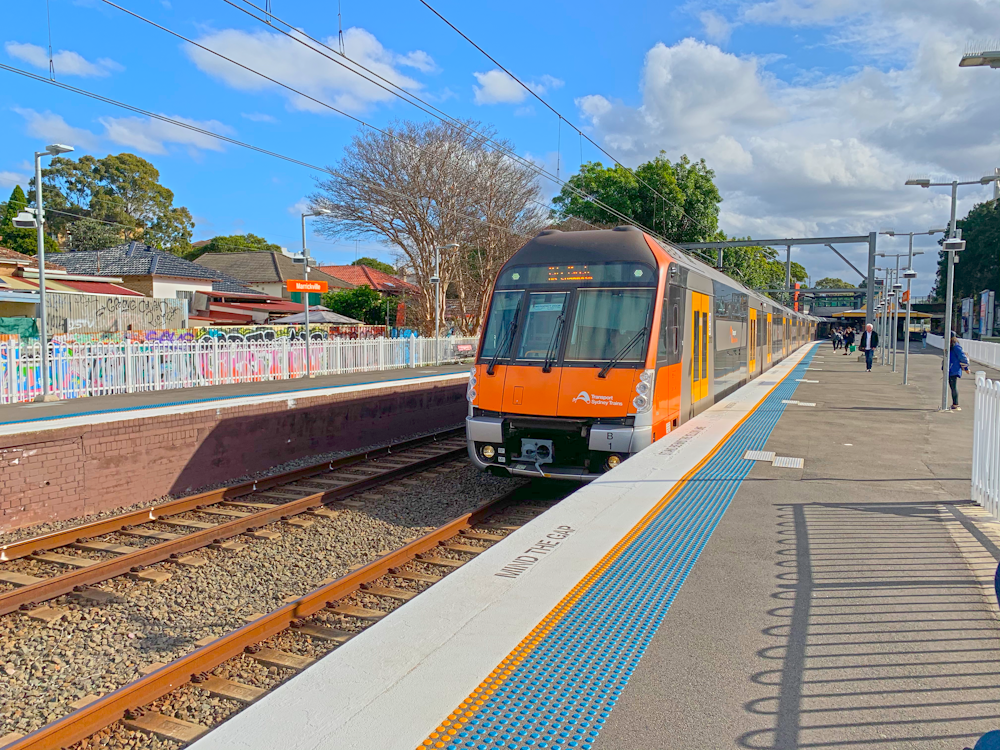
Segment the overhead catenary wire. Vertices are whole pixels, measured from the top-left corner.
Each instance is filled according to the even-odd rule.
[[[337,171],[227,136],[132,105],[85,89],[49,79],[16,67],[0,63],[0,69],[117,107],[237,146],[290,163],[363,185],[371,189],[411,201],[422,197],[404,193],[337,172]],[[438,204],[438,210],[503,231],[515,236],[527,238],[524,234],[475,216],[465,214]]]

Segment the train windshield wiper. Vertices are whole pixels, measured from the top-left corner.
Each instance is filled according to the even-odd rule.
[[[619,363],[624,356],[644,337],[648,327],[646,326],[639,330],[631,340],[625,344],[619,352],[610,360],[607,363],[598,374],[598,378],[606,378],[608,373],[615,365]]]
[[[493,375],[495,367],[501,355],[504,351],[506,346],[508,349],[513,340],[517,327],[521,305],[521,301],[519,301],[510,324],[504,333],[490,362],[487,368],[487,375]]]
[[[555,325],[552,336],[543,365],[542,371],[546,373],[550,372],[558,350],[558,343],[565,320],[564,315],[560,314]]]

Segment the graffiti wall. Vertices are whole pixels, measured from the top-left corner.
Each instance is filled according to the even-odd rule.
[[[46,296],[48,331],[63,333],[112,333],[135,329],[183,329],[187,324],[187,300],[176,299],[107,295],[75,294],[48,292]]]
[[[70,333],[53,335],[53,340],[63,343],[120,343],[126,339],[135,343],[201,341],[215,340],[233,342],[299,341],[305,339],[304,326],[294,325],[254,326],[127,330],[104,333]],[[387,329],[383,326],[360,326],[310,325],[310,340],[341,339],[364,339],[385,336]]]

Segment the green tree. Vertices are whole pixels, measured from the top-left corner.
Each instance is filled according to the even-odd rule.
[[[373,269],[381,271],[388,274],[395,275],[396,273],[395,269],[389,264],[370,257],[362,257],[352,263],[353,266],[366,266]]]
[[[20,186],[16,185],[11,194],[0,217],[0,246],[27,255],[35,255],[37,251],[37,230],[13,227],[13,218],[27,207],[28,202],[24,192]],[[59,247],[56,241],[46,234],[44,238],[46,252],[59,252]],[[50,227],[47,221],[46,228]]]
[[[253,234],[239,235],[235,235],[214,237],[205,245],[193,248],[187,257],[192,260],[204,254],[209,253],[247,252],[257,251],[280,252],[282,248],[276,244],[270,243],[264,238]]]
[[[990,201],[975,205],[965,218],[956,223],[962,230],[962,237],[966,242],[966,249],[956,256],[961,260],[954,268],[954,293],[956,301],[966,297],[976,297],[981,291],[989,289],[1000,291],[1000,205],[1000,201]],[[937,277],[934,294],[937,299],[945,299],[947,276],[947,254],[942,251],[939,255]]]
[[[631,171],[619,166],[605,167],[599,162],[586,163],[553,200],[556,220],[562,222],[572,217],[597,225],[614,226],[621,224],[623,220],[595,203],[595,199],[641,225],[674,242],[708,241],[717,233],[720,195],[713,181],[715,174],[702,159],[694,163],[685,155],[673,164],[661,150],[659,156]]]
[[[100,158],[85,155],[76,160],[62,157],[53,158],[43,173],[45,206],[67,213],[50,218],[52,232],[59,234],[67,232],[73,215],[121,224],[124,240],[141,239],[149,244],[179,255],[188,254],[194,223],[187,208],[173,206],[174,194],[161,184],[158,170],[146,160],[129,152]]]
[[[84,218],[73,223],[69,229],[72,236],[71,250],[78,251],[92,251],[101,250],[112,247],[121,242],[121,228],[115,225],[108,224],[91,218]]]
[[[386,318],[386,302],[382,295],[367,285],[330,292],[323,296],[323,304],[332,311],[361,321],[371,325],[384,325]]]
[[[855,286],[839,278],[833,277],[826,277],[819,280],[813,285],[817,288],[830,289],[846,289],[853,288]]]

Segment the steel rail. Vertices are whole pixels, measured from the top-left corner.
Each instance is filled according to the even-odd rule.
[[[343,497],[443,463],[464,455],[467,448],[463,445],[407,464],[339,487],[321,491],[230,521],[220,523],[207,529],[198,530],[175,539],[166,541],[68,572],[0,594],[0,616],[26,606],[73,592],[75,588],[95,584],[127,573],[137,568],[169,560],[172,555],[179,555],[240,534],[253,529],[337,500]]]
[[[387,446],[292,470],[264,478],[215,489],[84,524],[16,541],[0,546],[0,562],[28,556],[35,552],[55,549],[89,538],[118,531],[127,526],[151,522],[161,518],[198,509],[198,506],[208,505],[264,490],[374,458],[383,457],[392,453],[459,436],[465,433],[461,427]]]
[[[124,686],[81,708],[7,745],[0,750],[53,750],[69,746],[92,735],[124,717],[127,711],[135,710],[192,681],[192,677],[213,669],[224,662],[241,654],[246,648],[287,629],[296,621],[318,612],[328,605],[360,589],[362,585],[388,574],[395,568],[406,563],[505,507],[520,488],[515,488],[425,535],[345,576],[335,580],[141,678]]]

